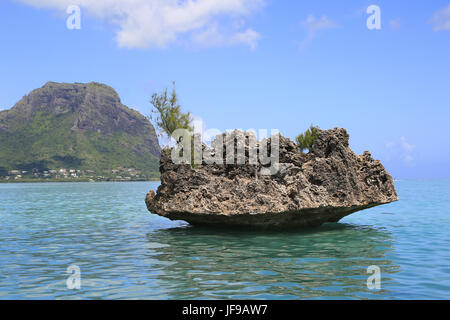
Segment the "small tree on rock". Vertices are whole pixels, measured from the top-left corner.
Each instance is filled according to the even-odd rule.
[[[160,130],[160,135],[165,134],[170,138],[173,132],[177,129],[185,129],[191,132],[193,131],[192,120],[190,112],[185,113],[181,112],[181,106],[179,105],[178,98],[175,88],[175,82],[173,82],[173,88],[171,93],[169,95],[167,88],[162,93],[154,93],[152,96],[151,103],[153,106],[152,113],[149,118],[154,121],[156,125]]]
[[[313,145],[318,135],[318,128],[312,125],[311,124],[310,128],[303,133],[297,136],[296,139],[297,145],[301,152],[303,152],[308,149],[308,153],[312,151]]]

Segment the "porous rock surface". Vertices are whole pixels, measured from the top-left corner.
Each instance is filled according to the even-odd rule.
[[[208,164],[193,167],[188,164],[174,164],[171,159],[171,149],[162,150],[160,163],[161,183],[156,193],[152,190],[146,195],[146,204],[149,211],[173,220],[183,220],[195,225],[212,225],[229,227],[260,228],[290,228],[318,226],[326,222],[336,222],[348,215],[357,211],[398,200],[392,177],[378,160],[374,160],[367,150],[361,155],[356,155],[349,147],[349,136],[346,130],[341,128],[335,128],[331,130],[318,130],[318,136],[311,152],[306,154],[299,151],[295,143],[287,138],[279,135],[279,152],[280,168],[275,175],[261,175],[262,164],[252,165],[248,164],[248,148],[246,152],[246,161],[244,165]],[[214,152],[203,146],[209,152]]]

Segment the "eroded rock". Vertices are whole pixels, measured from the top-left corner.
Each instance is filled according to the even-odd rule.
[[[319,130],[312,152],[305,154],[299,152],[294,142],[280,135],[279,140],[279,171],[273,175],[262,175],[261,170],[264,166],[259,163],[255,165],[248,164],[248,148],[245,153],[246,161],[244,165],[219,164],[205,164],[193,167],[188,164],[173,164],[170,149],[163,149],[160,162],[161,182],[156,194],[151,190],[146,197],[146,204],[149,211],[173,220],[183,220],[195,225],[238,226],[248,228],[289,228],[318,226],[326,222],[337,222],[345,216],[357,211],[398,200],[391,175],[387,172],[379,161],[373,159],[368,151],[360,155],[355,155],[349,147],[349,136],[344,128],[337,128],[330,130]]]

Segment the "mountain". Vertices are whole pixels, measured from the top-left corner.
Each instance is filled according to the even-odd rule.
[[[118,95],[113,88],[103,84],[93,82],[86,84],[77,83],[73,84],[48,82],[41,88],[34,90],[19,101],[10,110],[0,111],[0,176],[9,170],[44,170],[66,168],[82,170],[91,170],[97,173],[104,173],[119,168],[134,168],[149,177],[156,177],[158,173],[158,160],[161,153],[154,127],[142,114],[123,105]]]

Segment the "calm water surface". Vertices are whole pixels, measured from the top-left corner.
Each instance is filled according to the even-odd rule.
[[[328,224],[316,229],[288,232],[251,232],[216,230],[192,227],[182,222],[174,222],[147,212],[144,202],[145,193],[151,188],[156,189],[159,183],[145,182],[115,183],[55,183],[33,184],[0,184],[0,299],[256,299],[450,299],[450,181],[400,181],[395,183],[401,201],[356,213],[335,224]],[[66,285],[67,267],[74,264],[81,268],[81,290],[69,290]],[[366,283],[368,277],[367,266],[376,265],[381,268],[381,290],[368,290]]]

